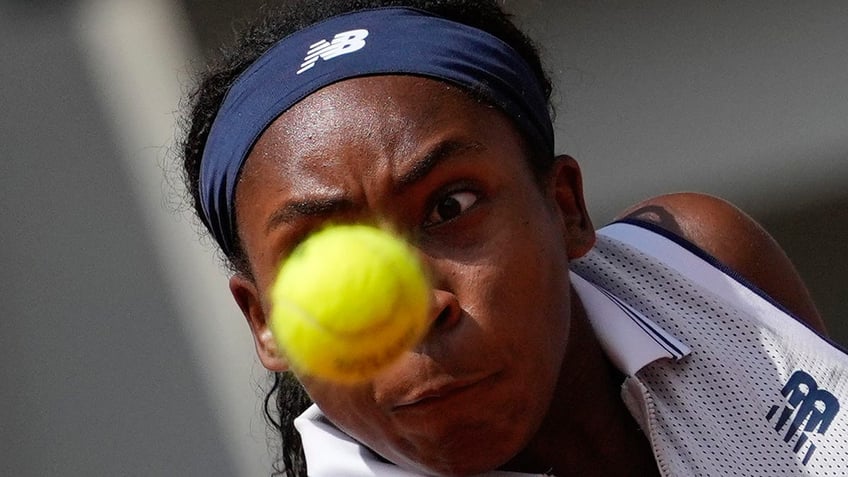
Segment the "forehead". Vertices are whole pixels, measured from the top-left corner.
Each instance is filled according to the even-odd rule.
[[[283,114],[260,136],[245,165],[242,182],[254,180],[255,176],[268,177],[269,167],[277,178],[290,179],[288,187],[313,187],[308,172],[325,173],[336,167],[348,168],[352,159],[358,161],[357,168],[368,170],[391,163],[404,159],[412,159],[422,148],[433,147],[438,141],[453,140],[473,142],[498,125],[520,141],[510,121],[498,109],[474,99],[462,89],[437,80],[413,76],[387,75],[352,79],[333,84],[314,93]]]

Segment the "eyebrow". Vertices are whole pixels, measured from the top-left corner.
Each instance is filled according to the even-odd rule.
[[[352,209],[353,205],[349,198],[338,196],[303,200],[287,202],[273,213],[266,222],[266,234],[279,225],[290,223],[299,219],[321,216],[327,216]]]
[[[426,154],[421,160],[416,162],[410,170],[406,172],[397,179],[393,188],[396,194],[426,177],[435,167],[449,159],[457,157],[468,151],[477,151],[486,149],[480,142],[472,141],[447,140],[440,143]]]
[[[300,200],[287,202],[273,213],[266,222],[266,234],[280,225],[290,223],[299,219],[333,215],[353,209],[354,204],[348,197],[340,195],[339,196]],[[392,188],[394,193],[399,193],[424,178],[438,165],[450,159],[461,156],[464,152],[484,150],[485,146],[476,141],[447,140],[437,144],[437,146],[428,151],[423,158],[415,163],[410,170],[401,175],[396,181]]]

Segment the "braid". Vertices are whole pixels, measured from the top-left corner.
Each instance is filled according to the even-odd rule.
[[[283,444],[281,457],[282,467],[277,464],[274,465],[275,475],[294,477],[306,476],[306,462],[303,454],[301,438],[293,426],[293,418],[304,412],[312,402],[303,388],[291,372],[281,373],[273,373],[273,383],[265,397],[264,410],[266,420],[279,434]],[[272,404],[276,409],[272,410]],[[280,416],[279,420],[274,416]]]

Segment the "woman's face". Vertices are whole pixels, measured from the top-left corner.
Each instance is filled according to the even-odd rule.
[[[346,386],[299,375],[312,399],[336,425],[383,456],[406,467],[431,473],[462,474],[497,468],[517,453],[536,432],[548,409],[567,345],[570,319],[570,298],[567,265],[575,236],[589,232],[572,230],[588,224],[579,195],[579,174],[570,160],[560,160],[542,186],[531,174],[519,134],[509,120],[497,110],[474,101],[459,90],[433,80],[406,76],[382,76],[342,81],[313,94],[277,119],[259,140],[248,159],[237,191],[236,210],[240,236],[253,272],[253,279],[235,278],[230,286],[251,321],[261,357],[268,368],[280,368],[263,324],[270,310],[266,294],[280,262],[302,238],[326,222],[387,222],[413,238],[434,282],[432,324],[426,339],[391,368],[366,384]]]

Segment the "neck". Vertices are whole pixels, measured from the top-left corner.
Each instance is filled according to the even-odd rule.
[[[590,476],[595,475],[646,476],[659,475],[648,440],[626,408],[620,396],[620,388],[624,377],[609,361],[601,349],[577,295],[572,291],[572,314],[568,344],[551,407],[539,430],[522,452],[507,464],[507,468],[528,472]]]

